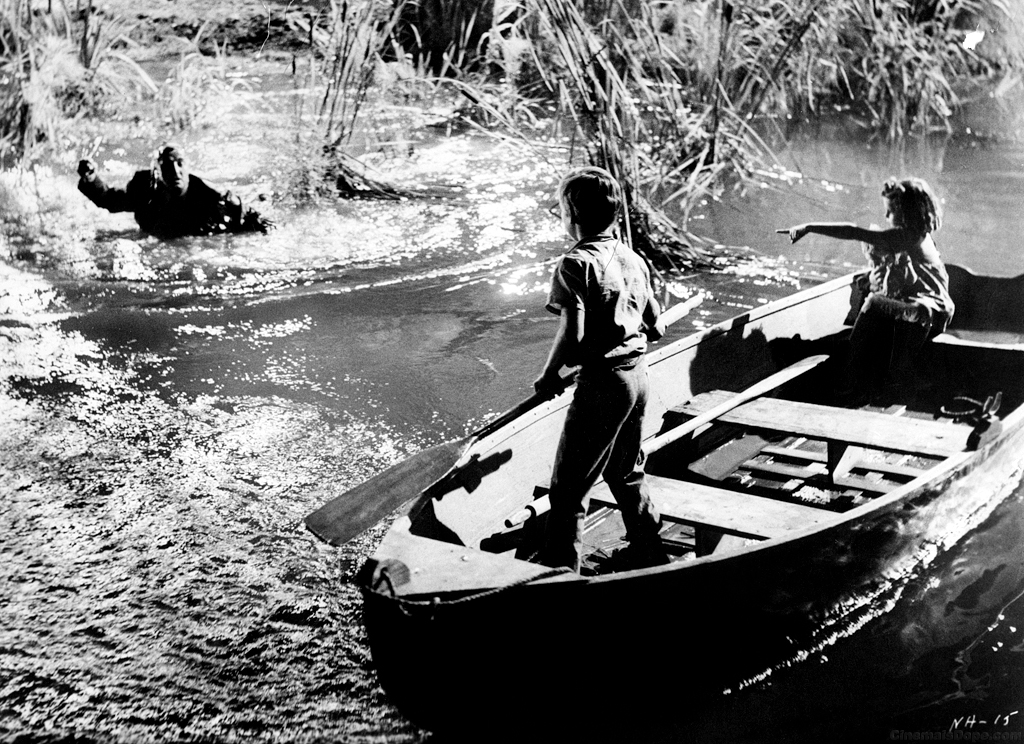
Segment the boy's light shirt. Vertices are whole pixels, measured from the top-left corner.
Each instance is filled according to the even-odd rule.
[[[643,260],[616,237],[605,233],[582,239],[563,255],[555,268],[546,306],[553,313],[560,314],[563,308],[578,307],[585,311],[584,336],[581,344],[580,361],[583,365],[601,362],[614,364],[640,355],[646,351],[647,339],[644,329],[644,311],[653,296],[648,268]]]

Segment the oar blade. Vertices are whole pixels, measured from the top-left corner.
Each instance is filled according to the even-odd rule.
[[[305,522],[308,529],[321,539],[333,545],[341,545],[377,523],[400,506],[416,497],[451,470],[458,462],[472,441],[464,439],[440,444],[420,452],[399,462],[366,481],[338,496],[307,516]]]

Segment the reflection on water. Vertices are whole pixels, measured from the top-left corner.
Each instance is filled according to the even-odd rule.
[[[405,454],[465,431],[527,396],[554,334],[555,319],[542,309],[552,263],[565,245],[549,208],[562,154],[538,154],[469,136],[415,144],[413,158],[380,163],[395,178],[458,185],[454,199],[293,206],[273,199],[266,205],[281,227],[272,234],[158,241],[140,234],[129,217],[83,207],[74,215],[95,237],[19,245],[0,269],[0,370],[2,374],[0,557],[6,567],[0,590],[0,729],[7,733],[73,732],[102,741],[145,739],[415,741],[424,737],[391,710],[375,683],[358,616],[358,595],[344,582],[346,565],[370,550],[373,533],[338,551],[317,543],[301,526],[304,514]],[[913,581],[890,611],[789,668],[714,702],[679,741],[813,741],[866,727],[931,730],[964,713],[1006,714],[1021,694],[1024,571],[1019,554],[1023,507],[1018,493],[983,527]],[[1017,148],[946,148],[912,153],[898,165],[887,151],[847,140],[797,142],[785,156],[790,171],[804,174],[789,187],[773,179],[746,199],[711,204],[691,217],[690,229],[726,244],[749,246],[748,258],[682,280],[677,294],[701,291],[710,298],[671,332],[673,338],[861,265],[858,246],[808,238],[793,247],[773,229],[809,219],[883,220],[878,189],[886,176],[912,172],[931,181],[945,201],[946,224],[936,238],[947,260],[1006,275],[1024,271],[1014,236],[1022,235]],[[250,201],[271,188],[288,155],[263,140],[239,151],[225,131],[186,144],[199,173],[217,172]],[[258,109],[230,121],[242,128],[263,115]],[[131,149],[106,158],[134,163]]]

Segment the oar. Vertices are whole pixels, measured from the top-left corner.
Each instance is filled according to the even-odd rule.
[[[643,451],[650,453],[662,448],[693,432],[742,404],[772,391],[787,382],[809,371],[828,359],[829,355],[815,355],[803,359],[792,364],[747,388],[725,401],[679,426],[673,428],[645,442]]]
[[[306,517],[306,525],[316,536],[333,545],[343,544],[422,493],[453,470],[473,444],[560,393],[574,381],[575,374],[563,378],[563,386],[555,393],[535,394],[478,430],[461,439],[449,441],[419,452],[385,470],[328,502]],[[698,295],[674,306],[661,315],[666,327],[678,320],[703,301],[703,295]]]
[[[729,398],[729,399],[690,420],[663,433],[645,442],[643,447],[644,453],[649,454],[690,434],[742,404],[767,393],[812,369],[828,359],[828,355],[818,355],[805,358],[775,373]],[[542,496],[508,517],[505,521],[506,527],[513,527],[549,510],[550,506],[547,496]]]

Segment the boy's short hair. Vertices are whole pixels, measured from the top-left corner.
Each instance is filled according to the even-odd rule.
[[[898,212],[902,222],[899,226],[916,233],[929,233],[940,229],[942,221],[942,210],[938,199],[928,184],[921,178],[912,177],[904,179],[889,178],[883,185],[882,195]]]
[[[584,235],[592,235],[603,231],[616,222],[622,210],[622,194],[620,186],[613,176],[605,169],[593,166],[587,166],[573,170],[562,179],[559,185],[559,198],[566,203],[571,219],[580,229]]]

